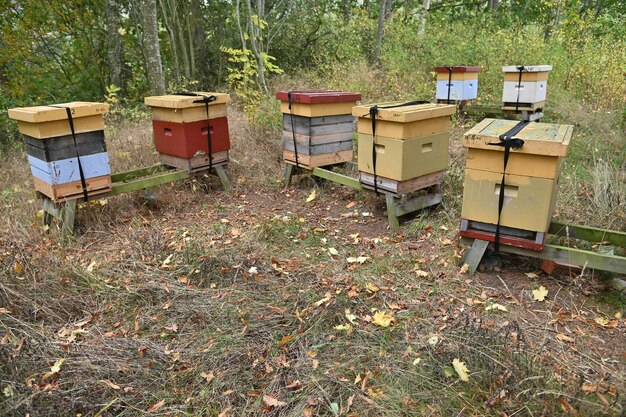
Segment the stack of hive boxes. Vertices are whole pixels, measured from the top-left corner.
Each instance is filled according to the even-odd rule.
[[[222,93],[199,92],[197,93],[146,97],[143,102],[152,108],[152,120],[155,144],[160,160],[163,164],[192,172],[202,171],[228,162],[228,152],[230,145],[226,103],[230,100],[230,95]],[[207,109],[205,103],[205,97],[210,98]]]
[[[548,74],[553,68],[549,65],[537,65],[533,66],[505,66],[502,70],[504,74],[503,99],[503,109],[517,111],[522,110],[533,111],[544,108],[546,99]]]
[[[79,102],[9,109],[8,113],[10,118],[17,120],[19,132],[23,135],[35,189],[56,202],[87,197],[109,191],[111,187],[111,171],[105,143],[103,115],[108,111],[108,105],[103,103]],[[70,108],[74,134],[71,127],[66,108]]]
[[[284,161],[308,169],[351,161],[353,156],[353,135],[354,129],[351,109],[362,96],[358,93],[319,90],[321,91],[281,91],[276,94],[276,98],[281,100],[281,111],[283,115],[283,132],[282,137]]]
[[[358,164],[360,182],[367,188],[374,188],[374,173],[376,177],[376,189],[398,195],[405,194],[435,185],[440,184],[448,164],[448,153],[450,122],[450,116],[456,112],[455,106],[443,104],[419,104],[413,105],[379,109],[376,118],[376,130],[374,139],[370,111],[371,105],[353,107],[353,115],[358,117],[357,127],[358,137]],[[378,106],[385,107],[394,106],[394,103],[383,103]],[[377,153],[375,165],[373,152]]]
[[[438,103],[444,103],[451,104],[458,101],[472,100],[477,98],[478,86],[478,74],[482,68],[477,66],[441,66],[435,68],[437,75],[436,98]]]
[[[463,142],[468,149],[464,187],[461,234],[462,236],[494,241],[488,234],[494,232],[498,219],[499,199],[500,193],[504,191],[504,197],[500,223],[508,237],[501,238],[501,242],[519,246],[511,237],[518,237],[533,240],[528,247],[539,250],[543,247],[543,239],[549,228],[557,196],[558,182],[562,161],[567,154],[574,126],[531,122],[514,137],[524,140],[522,148],[511,150],[506,169],[504,190],[502,190],[502,180],[504,169],[504,147],[492,145],[499,142],[499,136],[508,131],[516,125],[516,121],[492,119],[485,119],[465,134]],[[482,232],[488,232],[485,236],[476,236]]]

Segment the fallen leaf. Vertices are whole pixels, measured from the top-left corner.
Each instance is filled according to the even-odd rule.
[[[213,372],[209,372],[208,374],[204,372],[201,372],[199,376],[206,380],[207,383],[210,383],[215,377],[214,373]]]
[[[416,358],[412,363],[413,365],[417,365],[421,362],[421,358]]]
[[[428,339],[428,343],[432,346],[436,345],[439,341],[439,339],[437,335],[433,335]]]
[[[366,285],[366,289],[371,292],[374,293],[378,292],[380,289],[375,285],[371,283],[367,283]]]
[[[293,390],[299,390],[302,386],[301,382],[298,380],[296,380],[291,383],[285,386],[286,389]]]
[[[66,358],[62,358],[62,359],[57,360],[54,365],[50,368],[50,371],[45,373],[42,377],[44,380],[60,372],[61,366],[64,362]]]
[[[115,390],[118,390],[122,388],[118,385],[109,380],[102,380],[103,384],[104,383],[111,388]]]
[[[465,262],[461,268],[460,267],[459,274],[466,274],[468,272],[469,268],[469,264],[466,263]]]
[[[317,307],[318,307],[327,302],[331,300],[331,297],[329,296],[327,296],[323,298],[314,303],[314,306]]]
[[[329,253],[334,256],[337,256],[339,253],[337,249],[333,247],[329,247],[328,250]]]
[[[558,340],[565,342],[573,343],[574,341],[574,339],[564,334],[560,333],[559,333],[554,337]]]
[[[19,274],[23,273],[24,269],[24,266],[20,263],[19,262],[15,262],[14,265],[14,272],[18,274]]]
[[[267,405],[271,407],[281,407],[287,405],[287,403],[285,402],[280,401],[276,398],[270,395],[263,395],[263,402]]]
[[[493,304],[490,304],[485,307],[485,311],[496,310],[507,312],[508,311],[506,307],[500,304],[496,303],[491,303]]]
[[[350,257],[346,258],[346,261],[349,263],[355,263],[362,264],[369,259],[370,259],[369,257],[361,256],[357,257]]]
[[[295,339],[293,335],[285,335],[281,340],[278,345],[278,348],[282,348],[286,345],[291,342]]]
[[[416,269],[416,276],[419,277],[428,277],[428,272],[418,269]]]
[[[349,209],[355,206],[356,204],[357,203],[353,201],[349,203],[345,206],[348,210]]]
[[[454,369],[462,381],[467,382],[469,381],[469,376],[468,374],[469,370],[465,364],[457,358],[455,358],[452,363],[454,368]]]
[[[381,311],[377,311],[374,315],[372,319],[372,323],[375,325],[382,327],[389,327],[390,325],[395,319],[392,313],[389,313]]]
[[[357,318],[357,316],[351,313],[352,312],[348,309],[344,309],[346,310],[344,312],[345,316],[351,324],[356,324],[355,322]]]
[[[525,273],[526,276],[531,279],[535,279],[538,278],[538,275],[534,273],[530,272],[529,273]]]
[[[317,197],[315,188],[307,198],[306,201],[308,203],[312,201]]]
[[[145,411],[149,413],[156,411],[164,405],[165,401],[165,399],[162,400],[154,404]]]
[[[548,295],[548,291],[544,286],[540,286],[539,288],[532,290],[533,298],[536,301],[544,301],[546,296]]]

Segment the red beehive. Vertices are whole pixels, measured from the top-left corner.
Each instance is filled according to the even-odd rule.
[[[211,135],[211,151],[214,153],[229,150],[230,146],[227,116],[213,119],[197,121],[190,123],[179,123],[157,120],[153,120],[153,126],[156,150],[160,153],[171,155],[181,158],[190,159],[199,152],[209,155],[209,149],[208,136],[209,130]]]

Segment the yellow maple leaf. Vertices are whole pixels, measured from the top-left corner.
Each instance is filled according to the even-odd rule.
[[[308,203],[312,201],[316,198],[316,191],[315,188],[307,198],[306,201]]]
[[[465,364],[457,358],[455,358],[452,363],[455,370],[459,377],[462,381],[467,382],[469,381],[469,370]]]
[[[548,291],[544,286],[540,286],[539,288],[532,290],[533,298],[536,301],[544,301],[547,295],[548,295]]]
[[[378,326],[383,327],[389,327],[390,325],[395,319],[392,313],[385,312],[381,311],[377,311],[372,318],[372,323]]]
[[[378,292],[381,289],[375,285],[371,283],[367,283],[366,285],[366,289],[371,292],[374,293]]]

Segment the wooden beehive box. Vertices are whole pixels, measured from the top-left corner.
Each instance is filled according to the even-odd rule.
[[[553,70],[551,65],[534,65],[532,66],[505,66],[502,70],[504,74],[503,97],[503,109],[508,110],[536,110],[544,107],[547,93],[547,83],[549,71]]]
[[[441,104],[420,104],[416,105],[379,109],[376,121],[376,175],[395,181],[404,181],[447,169],[450,121],[450,116],[456,112],[456,106]],[[352,114],[358,118],[357,127],[359,143],[358,154],[358,168],[362,173],[374,174],[372,121],[369,111],[371,105],[354,106]],[[380,107],[391,106],[399,103],[380,103]]]
[[[562,161],[567,154],[574,126],[531,122],[514,137],[524,140],[524,144],[520,149],[511,150],[506,171],[504,194],[504,203],[500,222],[502,226],[537,232],[546,232],[549,227],[557,196],[558,182]],[[518,121],[491,119],[485,119],[465,134],[463,143],[468,150],[464,188],[462,219],[491,224],[496,224],[498,217],[498,202],[504,168],[504,147],[489,144],[499,142],[499,136],[516,125]]]
[[[83,102],[69,102],[71,103],[56,104],[52,106],[40,106],[9,109],[8,112],[9,117],[17,121],[19,131],[24,135],[39,139],[71,135],[71,131],[65,107],[71,108],[72,115],[75,133],[77,134],[101,130],[104,130],[104,124],[103,115],[108,112],[109,108],[108,104],[103,103]]]
[[[477,98],[478,86],[478,74],[482,69],[482,67],[474,66],[452,66],[450,67],[440,66],[434,68],[437,74],[436,97],[437,100],[448,100],[453,101],[472,100]]]
[[[229,95],[224,93],[202,92],[196,92],[200,96],[180,95],[174,94],[170,95],[146,97],[143,102],[152,108],[154,140],[156,149],[161,155],[161,160],[164,164],[193,171],[205,169],[212,165],[209,161],[209,153],[213,154],[213,162],[218,160],[222,161],[230,148],[230,141],[227,114],[227,104],[230,99]],[[215,100],[208,104],[208,114],[202,96],[215,96]],[[210,133],[211,145],[209,150],[209,134]],[[202,166],[202,161],[206,161],[206,166]]]
[[[103,115],[108,111],[108,105],[103,103],[72,102],[62,104],[10,109],[9,116],[18,121],[18,128],[23,135],[35,189],[57,202],[84,197],[83,186],[84,181],[88,197],[111,190],[111,171],[105,143]],[[73,136],[67,114],[66,106],[70,108],[74,127],[75,137]],[[80,172],[82,167],[82,179]]]
[[[362,96],[357,93],[338,91],[314,90],[316,91],[295,91],[291,92],[283,91],[277,93],[275,97],[281,101],[281,110],[283,114],[283,131],[282,135],[283,149],[283,159],[289,163],[296,164],[296,149],[298,157],[298,165],[310,168],[345,162],[352,160],[353,138],[354,125],[351,109]],[[291,93],[291,110],[289,106],[289,97]]]

